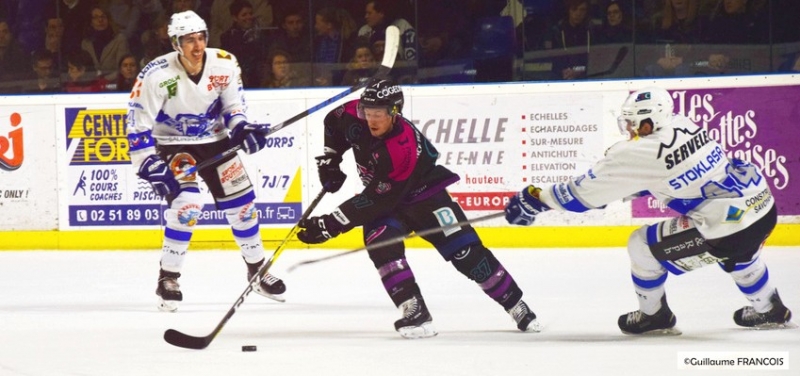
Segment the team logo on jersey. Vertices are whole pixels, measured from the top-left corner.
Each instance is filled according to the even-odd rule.
[[[726,222],[740,222],[743,216],[746,212],[746,211],[733,206],[729,206],[728,213],[726,217]]]
[[[443,231],[443,235],[446,237],[451,235],[461,230],[462,227],[454,226],[458,221],[456,216],[453,210],[449,207],[444,207],[437,209],[432,212],[441,226],[448,228]]]
[[[190,227],[196,225],[200,217],[201,213],[201,208],[199,205],[191,203],[193,204],[188,204],[178,209],[177,215],[180,223]]]
[[[214,88],[218,88],[223,90],[229,86],[230,82],[230,76],[226,75],[211,75],[209,76],[210,86]]]
[[[668,170],[691,157],[694,153],[698,151],[705,145],[711,141],[706,131],[702,128],[698,128],[693,132],[683,128],[673,128],[673,136],[672,141],[668,144],[661,144],[656,158],[660,159],[665,149],[670,151],[664,157],[664,161]],[[693,137],[681,145],[677,146],[675,144],[678,138],[679,132]]]
[[[390,191],[391,189],[391,184],[387,182],[380,182],[374,191],[378,194],[384,194]]]
[[[231,60],[231,56],[228,52],[223,50],[219,50],[217,53],[217,58],[229,60]]]

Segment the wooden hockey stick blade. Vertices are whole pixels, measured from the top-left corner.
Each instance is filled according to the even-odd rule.
[[[280,123],[271,126],[268,133],[263,136],[266,137],[302,119],[366,86],[369,80],[364,80],[328,99]],[[386,28],[386,37],[384,54],[382,63],[374,77],[383,77],[388,76],[396,60],[397,54],[399,47],[399,29],[393,25]],[[227,150],[196,165],[188,167],[174,177],[177,181],[197,171],[207,167],[242,149],[242,145],[235,145]]]
[[[292,272],[298,267],[342,257],[351,254],[366,250],[372,250],[399,243],[412,238],[421,237],[446,231],[446,230],[476,223],[504,216],[506,212],[499,212],[468,220],[462,221],[457,223],[441,227],[437,227],[428,229],[405,236],[400,236],[375,243],[370,244],[366,246],[352,250],[339,253],[316,259],[299,262],[289,267],[286,272]]]
[[[282,253],[289,240],[294,237],[299,228],[299,223],[307,219],[322,199],[326,192],[322,190],[303,213],[300,218],[269,259],[250,279],[247,287],[237,300],[231,307],[223,318],[210,334],[201,337],[193,336],[171,329],[166,330],[163,337],[166,342],[175,346],[190,349],[194,349],[198,350],[206,348],[220,332],[224,326],[244,301],[247,296],[252,292],[254,287],[268,271],[275,261]]]

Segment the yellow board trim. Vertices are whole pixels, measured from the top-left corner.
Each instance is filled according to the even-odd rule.
[[[160,249],[163,234],[158,230],[92,231],[57,231],[12,231],[0,232],[0,250],[127,250]],[[533,227],[494,228],[477,228],[485,246],[501,248],[539,248],[624,247],[631,232],[639,226],[622,226],[606,227],[594,226],[572,227]],[[213,230],[197,230],[193,236],[190,249],[203,250],[236,249],[229,229],[215,229]],[[298,248],[355,249],[363,246],[361,229],[357,229],[320,245],[309,247],[295,239],[288,243],[287,248]],[[768,246],[800,246],[800,224],[778,224],[767,242]],[[289,233],[290,229],[276,229],[262,228],[261,233],[267,250],[275,248]],[[426,248],[431,246],[418,237],[406,241],[406,246],[410,248]]]

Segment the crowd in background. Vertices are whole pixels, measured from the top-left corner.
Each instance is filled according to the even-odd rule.
[[[599,45],[629,46],[640,62],[623,76],[649,76],[787,72],[800,70],[800,29],[793,23],[800,18],[800,1],[792,0],[307,0],[284,1],[266,0],[0,0],[0,93],[31,93],[129,91],[141,67],[157,57],[173,50],[166,29],[171,14],[192,9],[206,20],[209,30],[208,47],[225,49],[238,57],[246,88],[268,88],[352,85],[373,75],[383,56],[386,25],[395,25],[402,31],[394,79],[404,83],[491,82],[538,79],[561,80],[593,78],[587,67]],[[762,66],[735,52],[765,56]],[[532,66],[543,74],[525,77],[525,66]]]

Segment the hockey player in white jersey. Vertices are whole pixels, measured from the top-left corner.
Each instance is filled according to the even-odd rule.
[[[225,51],[206,47],[208,33],[205,21],[192,11],[172,14],[168,27],[168,32],[175,51],[158,57],[145,66],[139,74],[130,97],[127,128],[131,161],[139,177],[150,182],[155,192],[167,199],[169,207],[164,214],[166,224],[156,293],[160,299],[159,310],[175,311],[182,296],[178,281],[193,230],[201,216],[202,200],[195,174],[200,175],[214,198],[217,209],[224,211],[248,269],[248,278],[255,274],[264,262],[264,253],[254,201],[254,189],[239,156],[234,153],[178,181],[175,177],[186,167],[195,165],[220,154],[234,145],[242,145],[242,149],[250,155],[265,147],[269,124],[253,124],[248,121],[240,68],[235,57]],[[267,273],[254,290],[260,294],[282,302],[286,287],[283,281]]]
[[[796,327],[790,322],[791,312],[782,302],[776,289],[772,286],[764,260],[760,257],[762,245],[777,223],[777,209],[766,180],[755,166],[744,161],[728,158],[720,145],[709,137],[708,133],[686,117],[673,113],[673,99],[665,89],[648,88],[632,93],[624,103],[618,120],[621,131],[629,134],[631,139],[614,144],[602,159],[585,174],[566,182],[540,188],[530,185],[513,197],[505,208],[507,221],[512,224],[530,225],[538,214],[551,209],[578,212],[601,208],[615,200],[649,194],[679,213],[679,217],[642,227],[631,234],[627,246],[631,262],[632,279],[639,303],[639,310],[620,316],[618,324],[624,334],[658,333],[681,334],[675,327],[676,319],[667,304],[664,285],[668,272],[678,275],[711,264],[717,264],[728,273],[751,304],[734,312],[734,322],[743,327],[766,328]]]

